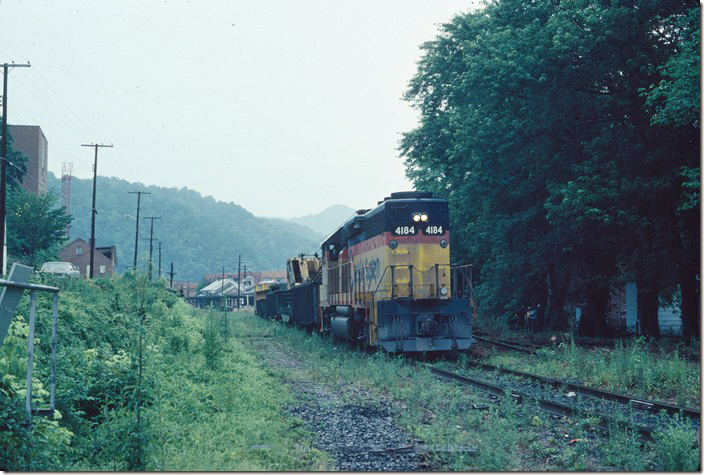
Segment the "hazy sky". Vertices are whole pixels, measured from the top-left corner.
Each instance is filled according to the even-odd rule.
[[[477,6],[470,0],[278,1],[40,1],[0,0],[0,61],[31,62],[32,68],[16,68],[9,74],[8,117],[11,124],[40,125],[49,141],[49,169],[60,176],[62,162],[73,162],[75,177],[92,177],[93,150],[79,145],[93,142],[114,143],[114,149],[101,149],[97,174],[162,186],[188,187],[220,200],[238,203],[257,215],[291,217],[315,213],[335,203],[367,208],[393,191],[411,189],[397,148],[401,133],[414,128],[418,114],[401,98],[420,58],[419,44],[436,37],[438,25]],[[126,197],[132,208],[133,196]]]

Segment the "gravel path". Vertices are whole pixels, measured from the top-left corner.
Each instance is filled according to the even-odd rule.
[[[372,396],[362,388],[344,384],[332,388],[315,381],[309,366],[294,350],[271,339],[262,338],[250,341],[261,357],[271,366],[284,369],[288,377],[286,384],[300,403],[287,408],[289,413],[302,419],[307,429],[317,435],[316,448],[329,454],[334,459],[337,470],[348,471],[427,471],[429,466],[423,454],[409,450],[415,441],[392,421],[393,407],[391,402]]]

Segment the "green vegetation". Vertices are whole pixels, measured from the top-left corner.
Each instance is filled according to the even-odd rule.
[[[66,226],[71,223],[72,218],[66,214],[64,207],[57,207],[58,199],[55,195],[47,193],[36,195],[29,193],[18,187],[12,187],[8,189],[7,204],[8,253],[19,261],[34,266],[57,255],[64,240]]]
[[[638,0],[624,3],[605,0],[497,0],[474,12],[459,15],[443,26],[437,37],[423,45],[424,55],[405,97],[420,111],[420,126],[404,135],[401,146],[408,174],[418,189],[428,189],[450,200],[454,261],[473,264],[480,281],[476,288],[483,316],[509,315],[520,304],[542,303],[550,326],[567,328],[565,303],[586,302],[581,331],[604,336],[609,286],[636,281],[641,329],[647,335],[659,336],[657,309],[660,298],[681,298],[684,337],[698,335],[699,218],[700,102],[700,6],[694,1]]]
[[[310,369],[322,383],[335,387],[343,383],[351,383],[366,388],[374,395],[390,399],[396,409],[396,418],[409,433],[431,445],[467,445],[479,448],[480,452],[475,456],[464,453],[437,453],[435,469],[471,471],[541,470],[665,470],[669,467],[685,467],[689,470],[695,469],[699,463],[697,435],[693,429],[682,424],[665,424],[656,437],[671,440],[667,445],[644,444],[631,432],[615,428],[605,435],[594,429],[594,419],[553,419],[531,404],[516,405],[512,399],[493,403],[484,394],[436,379],[421,362],[414,363],[405,358],[378,353],[371,354],[354,349],[346,343],[307,334],[302,330],[252,316],[242,315],[233,324],[234,335],[269,335],[294,348],[304,360],[312,362]]]
[[[164,219],[154,222],[154,238],[163,239],[162,267],[165,271],[171,261],[177,273],[176,280],[200,281],[204,275],[220,271],[223,264],[231,273],[233,262],[236,268],[237,253],[241,253],[251,269],[280,269],[285,267],[286,259],[308,249],[318,241],[318,236],[307,227],[294,223],[257,217],[234,203],[224,203],[186,188],[167,188],[127,182],[121,179],[98,176],[97,193],[96,241],[99,246],[116,244],[118,257],[118,268],[120,272],[132,267],[135,234],[136,197],[127,193],[139,189],[153,193],[142,197],[140,216],[160,216]],[[71,229],[71,238],[82,237],[87,240],[90,234],[90,211],[92,191],[92,180],[74,178],[71,183],[72,214],[74,219]],[[146,271],[148,252],[149,222],[142,220],[140,227],[141,239],[139,245],[138,268]],[[50,173],[48,186],[56,192],[60,192],[60,180]]]
[[[311,448],[307,434],[283,410],[292,397],[281,387],[271,371],[261,367],[242,343],[231,338],[231,317],[222,313],[199,313],[163,287],[163,282],[150,283],[143,277],[128,273],[123,278],[88,281],[54,278],[47,283],[60,286],[57,399],[54,418],[34,417],[34,425],[25,428],[24,391],[27,339],[27,298],[23,301],[0,351],[0,413],[4,430],[0,431],[0,467],[4,470],[200,470],[250,471],[255,470],[312,470],[329,468],[326,456]],[[50,302],[47,296],[39,296],[35,361],[34,399],[36,408],[48,406],[48,377],[50,366]]]
[[[578,381],[588,385],[643,398],[667,401],[680,405],[700,407],[701,367],[700,362],[692,363],[684,359],[678,351],[650,351],[645,338],[637,338],[626,342],[618,341],[615,348],[585,348],[577,345],[573,342],[561,343],[554,349],[539,351],[537,356],[518,355],[512,352],[499,351],[487,356],[486,363],[524,371],[552,378]]]

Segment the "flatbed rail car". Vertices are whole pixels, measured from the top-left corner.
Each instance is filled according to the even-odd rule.
[[[290,290],[270,289],[267,295],[267,317],[280,316],[302,326],[314,327],[322,332],[372,348],[377,348],[391,353],[442,352],[468,349],[472,343],[472,323],[470,302],[463,287],[455,285],[465,269],[450,265],[450,238],[448,200],[434,198],[430,192],[394,192],[372,209],[359,210],[356,215],[336,230],[322,242],[321,256],[288,259]],[[308,276],[291,271],[302,268],[309,269]]]

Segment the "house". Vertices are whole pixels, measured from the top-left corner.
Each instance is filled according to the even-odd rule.
[[[63,262],[70,262],[78,267],[82,276],[88,277],[89,273],[90,259],[90,247],[87,241],[81,238],[77,238],[62,249],[59,254],[59,260]],[[104,247],[96,247],[94,254],[94,277],[107,277],[113,274],[117,263],[115,246],[108,246]]]
[[[635,334],[640,334],[640,323],[638,319],[637,286],[635,282],[629,282],[624,285],[611,287],[609,298],[609,304],[607,312],[607,325],[619,332],[624,332]],[[678,335],[682,335],[682,322],[680,312],[679,303],[677,299],[670,305],[661,303],[658,310],[658,320],[661,333]],[[579,318],[582,309],[577,307],[577,317]]]

